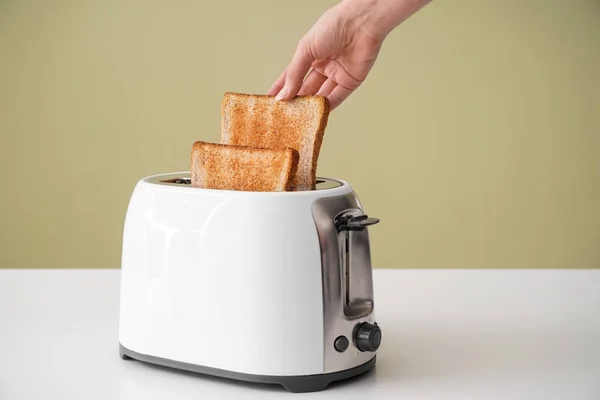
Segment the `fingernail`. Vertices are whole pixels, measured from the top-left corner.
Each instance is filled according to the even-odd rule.
[[[287,95],[288,91],[289,91],[287,87],[284,86],[281,90],[276,96],[275,99],[277,100],[281,100]]]

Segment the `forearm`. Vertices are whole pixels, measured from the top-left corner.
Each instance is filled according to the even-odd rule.
[[[396,27],[423,7],[433,0],[342,0],[341,5],[347,9],[349,13],[355,15],[355,19],[367,33],[377,39],[382,40]]]

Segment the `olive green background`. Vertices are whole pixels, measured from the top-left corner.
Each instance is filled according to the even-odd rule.
[[[373,261],[376,267],[421,268],[600,268],[600,1],[526,1],[436,0],[391,34],[367,82],[331,115],[319,162],[319,174],[351,181],[370,215],[383,219],[372,231]],[[298,40],[333,1],[229,0],[224,1],[0,0],[0,170],[2,174],[0,205],[0,268],[117,268],[120,264],[122,226],[129,197],[137,179],[151,174],[187,170],[191,145],[196,140],[219,141],[220,99],[225,91],[264,93],[290,59]]]

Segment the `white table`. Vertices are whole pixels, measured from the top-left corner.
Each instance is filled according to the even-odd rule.
[[[322,392],[295,395],[278,386],[244,384],[119,359],[117,338],[119,270],[2,270],[0,276],[0,400],[37,399],[135,400],[174,399],[274,399],[285,398],[336,399],[459,399],[600,400],[600,271],[539,271],[375,270],[376,312],[384,334],[376,367],[364,376],[346,382],[334,384]]]

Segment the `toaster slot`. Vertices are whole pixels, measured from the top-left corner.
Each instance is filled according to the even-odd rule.
[[[350,293],[350,268],[349,257],[350,259],[349,248],[350,248],[349,241],[350,232],[348,231],[341,232],[343,243],[343,247],[341,253],[341,263],[343,272],[344,286],[344,295],[345,307],[347,307],[351,304]]]
[[[176,178],[159,181],[162,183],[178,184],[191,185],[191,178],[183,177],[178,177],[180,178]]]
[[[341,275],[343,280],[342,289],[345,316],[349,319],[357,319],[369,315],[373,309],[373,291],[369,241],[367,227],[380,221],[375,218],[370,218],[359,210],[351,210],[338,215],[335,222],[337,227],[340,256]]]
[[[175,173],[156,175],[143,179],[148,183],[161,185],[191,188],[192,186],[191,172],[179,172]],[[315,184],[315,190],[321,191],[340,187],[344,184],[338,180],[327,178],[317,178]]]

